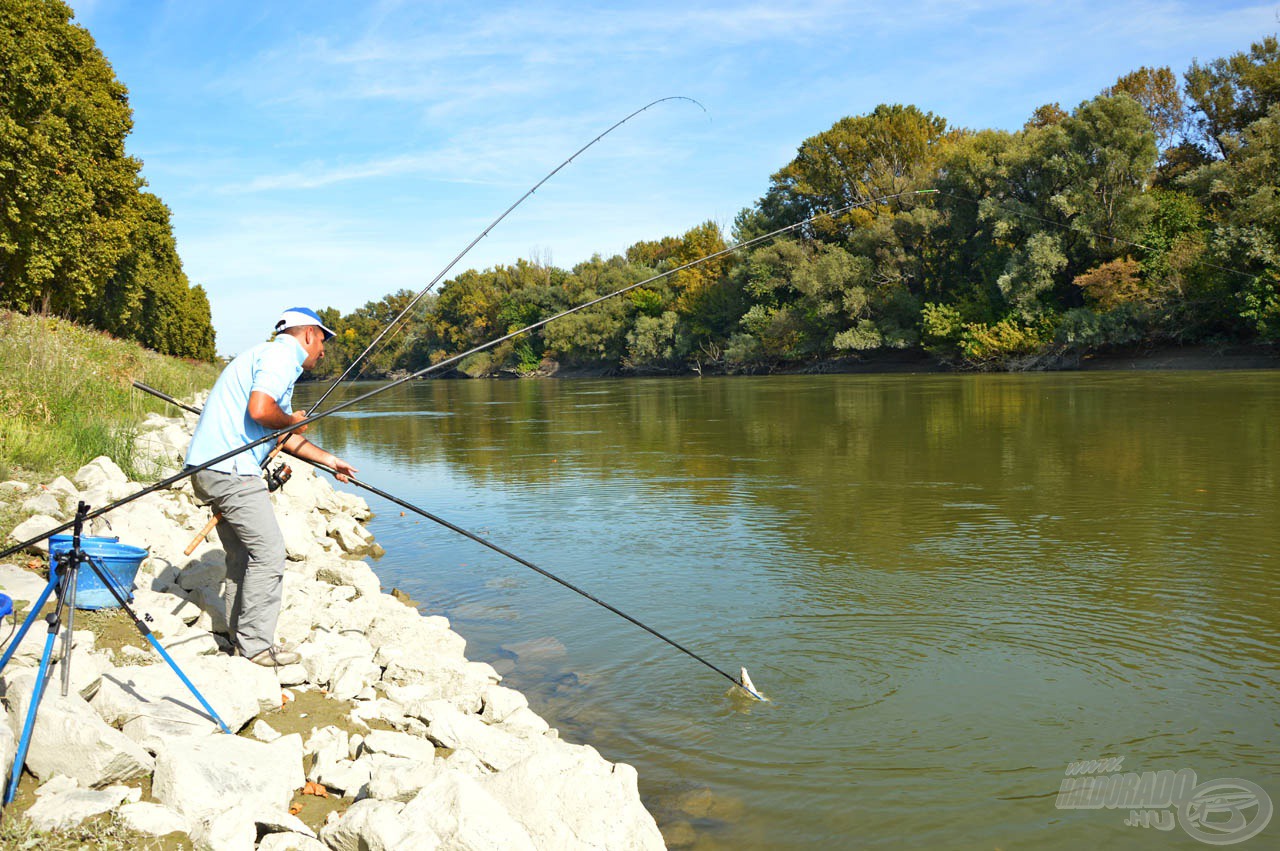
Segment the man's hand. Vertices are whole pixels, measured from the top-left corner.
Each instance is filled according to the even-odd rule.
[[[348,482],[350,477],[356,473],[357,469],[353,467],[346,461],[335,456],[330,466],[334,469],[336,478],[342,482]]]
[[[292,423],[297,423],[307,419],[309,415],[306,411],[299,411],[293,413],[291,416]],[[309,425],[305,425],[291,432],[293,435],[302,435],[309,429]]]

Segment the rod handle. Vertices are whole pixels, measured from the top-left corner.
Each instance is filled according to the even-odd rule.
[[[193,552],[200,544],[213,530],[222,517],[221,513],[215,513],[204,527],[197,534],[184,550],[184,555],[190,556]]]

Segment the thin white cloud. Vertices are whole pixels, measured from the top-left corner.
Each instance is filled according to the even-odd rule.
[[[788,162],[803,139],[882,102],[914,103],[962,126],[1017,128],[1037,105],[1054,99],[1069,109],[1138,65],[1170,65],[1181,74],[1194,55],[1206,60],[1240,49],[1277,28],[1273,5],[1162,0],[1094,0],[1073,4],[1040,0],[902,0],[898,2],[651,2],[643,4],[503,3],[470,10],[453,4],[385,0],[372,4],[251,3],[239,0],[169,2],[159,11],[81,0],[74,4],[123,40],[107,52],[132,92],[139,123],[129,149],[142,155],[156,191],[173,207],[180,249],[192,280],[208,282],[223,350],[246,306],[269,286],[316,289],[321,301],[347,309],[428,275],[548,169],[629,110],[661,95],[682,94],[703,100],[711,114],[673,104],[648,113],[574,163],[480,245],[464,266],[512,262],[535,245],[548,248],[562,266],[623,249],[633,240],[675,234],[710,217],[727,221],[766,190],[769,175]]]

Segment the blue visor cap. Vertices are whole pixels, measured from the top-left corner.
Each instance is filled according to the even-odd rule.
[[[275,326],[275,333],[279,333],[290,328],[306,326],[319,326],[324,333],[326,341],[335,336],[335,332],[323,324],[320,318],[313,310],[303,307],[293,307],[284,311]]]

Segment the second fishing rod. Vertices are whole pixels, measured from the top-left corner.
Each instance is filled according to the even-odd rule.
[[[347,476],[348,482],[461,535],[534,571],[630,622],[725,678],[758,700],[766,700],[755,688],[744,666],[739,677],[735,677],[700,655],[629,614],[597,597],[574,584],[522,557],[470,531],[416,505],[353,476]],[[200,414],[201,410],[135,380],[133,386],[190,412]],[[330,467],[313,462],[306,462],[325,472],[336,473]]]
[[[838,216],[853,210],[905,197],[928,194],[936,190],[911,190],[875,198],[824,211],[757,237],[729,247],[620,288],[612,292],[567,309],[454,355],[315,413],[286,428],[275,430],[204,462],[164,478],[130,495],[88,513],[85,519],[93,519],[159,490],[167,488],[197,473],[254,448],[280,438],[322,419],[362,403],[414,380],[444,370],[477,353],[485,351],[511,339],[539,329],[554,321],[710,261],[754,246],[807,226],[821,218]],[[73,524],[67,521],[41,534],[0,551],[0,559],[24,550],[70,528]]]
[[[307,411],[308,416],[313,415],[334,390],[345,381],[348,377],[410,313],[417,304],[482,240],[508,216],[556,175],[584,153],[620,127],[657,105],[674,101],[687,101],[706,111],[699,101],[685,96],[669,96],[654,100],[622,118],[579,148],[547,173],[492,221],[434,276],[348,365],[339,377],[333,381]],[[271,472],[266,472],[283,449],[285,440],[281,440],[260,464],[272,490],[282,486],[291,473],[287,466],[279,465]],[[192,540],[184,551],[187,556],[212,532],[221,517],[216,513]]]

